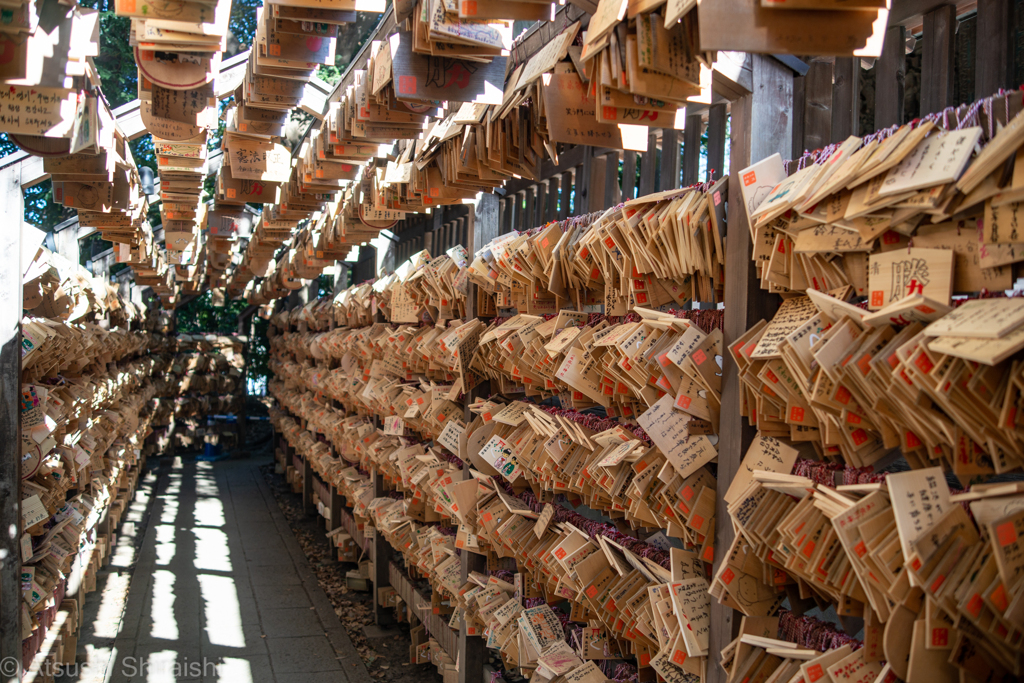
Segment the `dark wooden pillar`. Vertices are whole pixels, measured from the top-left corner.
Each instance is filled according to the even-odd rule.
[[[640,183],[637,196],[644,196],[653,193],[655,189],[657,162],[657,138],[654,132],[651,130],[648,140],[648,148],[646,152],[641,155],[641,160]]]
[[[622,182],[621,186],[622,200],[625,201],[635,198],[637,153],[634,151],[626,150],[624,153],[622,173]]]
[[[725,103],[712,104],[709,109],[707,155],[707,180],[718,180],[724,175],[727,113]]]
[[[682,170],[682,186],[688,187],[700,181],[699,175],[700,153],[702,125],[702,118],[700,114],[687,114],[684,135]]]
[[[953,104],[955,36],[957,23],[956,16],[956,7],[952,5],[942,5],[924,14],[924,26],[921,80],[920,116],[941,111]]]
[[[831,142],[842,142],[850,136],[858,134],[859,126],[860,91],[860,58],[836,58],[834,66],[832,109],[832,125]]]
[[[621,198],[618,174],[619,170],[619,152],[612,152],[605,155],[604,162],[604,174],[603,195],[600,208],[607,209],[619,203]],[[595,211],[599,207],[594,207]]]
[[[302,456],[303,469],[302,473],[303,477],[303,491],[302,495],[303,509],[303,515],[308,516],[315,513],[312,503],[313,489],[313,482],[314,474],[312,466],[307,457]]]
[[[379,604],[378,596],[381,588],[390,586],[390,573],[389,569],[392,552],[392,547],[378,529],[374,529],[373,552],[373,574],[371,578],[373,582],[373,599],[375,623],[382,628],[389,626],[395,621],[391,610]],[[383,478],[375,467],[371,472],[371,478],[375,497],[382,497],[386,494]],[[375,421],[379,427],[380,419],[375,417]]]
[[[979,99],[996,93],[1000,88],[1015,88],[1014,78],[1015,22],[1013,0],[977,0],[975,91],[975,97]]]
[[[905,45],[905,27],[895,25],[887,30],[882,54],[875,64],[875,117],[874,126],[876,130],[904,123],[904,84],[906,64]]]
[[[559,211],[559,218],[564,219],[571,215],[570,210],[573,188],[573,171],[566,171],[561,174],[561,193]]]
[[[675,189],[680,186],[680,165],[681,161],[678,131],[673,129],[662,129],[662,150],[660,164],[659,191]],[[689,126],[690,120],[688,116],[686,125]],[[700,125],[698,116],[698,131]],[[698,152],[699,150],[699,138],[698,140]]]
[[[808,150],[816,150],[830,144],[833,95],[833,67],[832,58],[816,57],[810,60],[808,72],[804,75],[804,100],[802,152]]]
[[[543,225],[546,220],[547,186],[546,182],[538,182],[536,186],[536,195],[534,217],[534,227]]]

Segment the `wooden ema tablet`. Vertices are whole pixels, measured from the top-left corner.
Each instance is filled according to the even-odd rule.
[[[162,87],[174,90],[190,90],[209,83],[215,74],[219,64],[219,53],[213,58],[206,56],[199,56],[195,53],[170,53],[175,56],[170,59],[158,57],[156,51],[142,50],[136,46],[135,54],[140,73],[153,83]]]

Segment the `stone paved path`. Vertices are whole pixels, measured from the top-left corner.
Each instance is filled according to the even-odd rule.
[[[110,567],[104,574],[100,591],[89,594],[78,652],[86,663],[74,678],[59,679],[87,683],[170,683],[180,681],[239,683],[363,683],[371,679],[318,583],[261,474],[256,459],[196,462],[186,458],[166,459],[147,483],[129,514]],[[147,487],[155,499],[141,540],[131,535],[145,524]]]

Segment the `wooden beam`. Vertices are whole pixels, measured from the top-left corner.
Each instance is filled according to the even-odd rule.
[[[877,130],[904,123],[904,84],[906,64],[905,45],[905,27],[895,25],[887,30],[882,54],[875,64],[875,115],[874,128]]]
[[[24,213],[24,199],[22,183],[22,165],[18,163],[0,169],[0,198],[13,226],[0,230],[0,252],[10,257],[0,260],[0,380],[0,432],[8,436],[0,441],[0,557],[0,639],[0,659],[18,661],[18,673],[12,675],[6,670],[2,672],[4,683],[21,681],[22,643],[20,628],[21,620],[21,559],[20,540],[22,532],[21,501],[21,455],[20,447],[21,421],[20,398],[21,376],[21,324],[23,300],[22,275],[20,264],[21,244],[21,225]]]
[[[853,135],[858,135],[859,127],[860,93],[860,85],[861,67],[859,58],[836,58],[833,73],[832,123],[831,142],[841,142]]]
[[[752,54],[741,52],[718,51],[712,74],[712,91],[731,101],[739,98],[752,91]]]
[[[792,108],[793,72],[768,56],[753,55],[753,93],[732,103],[728,226],[725,295],[725,345],[730,345],[760,319],[770,319],[777,308],[779,298],[762,290],[752,259],[752,242],[745,208],[741,199],[740,170],[775,153],[787,155],[792,143],[792,125],[790,114]],[[737,472],[743,455],[754,437],[754,430],[740,414],[741,386],[738,370],[729,353],[724,353],[722,404],[718,466],[718,492],[716,508],[715,553],[715,571],[720,566],[733,540],[733,531],[723,495]],[[709,652],[717,653],[733,639],[738,623],[737,613],[713,600],[711,615]],[[711,659],[708,671],[708,683],[725,683],[727,676],[715,657]]]
[[[809,69],[804,79],[803,150],[819,150],[831,142],[833,86],[833,67],[832,58],[816,57],[810,60]]]
[[[925,14],[922,51],[921,90],[920,98],[921,116],[940,111],[953,105],[955,40],[957,23],[955,5],[948,4],[937,7]]]

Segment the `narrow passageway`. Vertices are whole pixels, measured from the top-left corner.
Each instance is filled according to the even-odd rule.
[[[367,670],[315,577],[259,469],[263,458],[249,457],[212,462],[196,461],[194,457],[181,456],[157,461],[144,482],[99,586],[100,597],[86,604],[77,671],[69,670],[58,680],[96,683],[201,681],[205,683],[340,683],[370,680]]]

